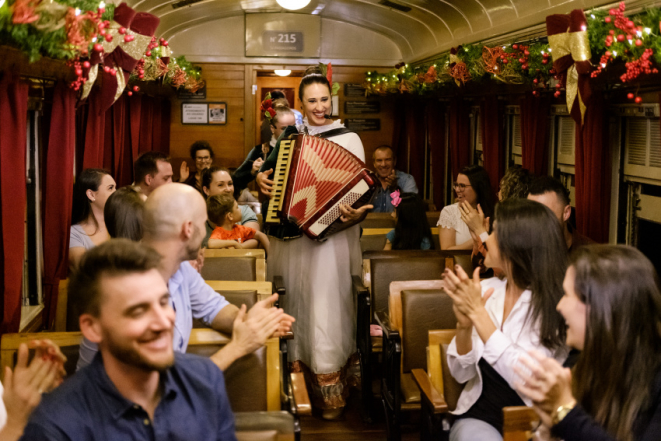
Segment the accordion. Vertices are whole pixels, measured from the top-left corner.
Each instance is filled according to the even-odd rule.
[[[357,157],[341,146],[323,138],[307,135],[294,135],[281,140],[276,164],[273,175],[274,185],[265,218],[265,224],[270,228],[285,221],[293,223],[311,239],[321,241],[343,228],[339,206],[345,204],[355,209],[369,203],[376,189],[377,178],[373,173],[365,168],[365,164]]]

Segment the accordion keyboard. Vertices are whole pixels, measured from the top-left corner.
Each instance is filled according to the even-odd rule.
[[[282,222],[278,216],[278,212],[282,210],[283,197],[289,175],[289,170],[291,162],[290,157],[292,153],[295,142],[290,140],[281,140],[280,147],[276,164],[272,178],[274,182],[273,188],[266,215],[265,222],[274,223]]]

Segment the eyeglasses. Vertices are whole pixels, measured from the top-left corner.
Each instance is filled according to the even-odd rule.
[[[453,188],[458,190],[463,191],[467,188],[465,187],[471,187],[471,185],[464,184],[462,183],[454,182],[453,184]]]
[[[202,162],[211,161],[211,157],[209,156],[205,156],[207,157],[196,157],[196,161],[198,161]]]

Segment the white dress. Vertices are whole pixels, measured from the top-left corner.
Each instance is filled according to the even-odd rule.
[[[456,234],[455,241],[455,245],[459,245],[471,240],[470,230],[466,224],[461,218],[460,210],[457,203],[444,207],[442,210],[436,226],[455,230]]]
[[[317,407],[326,408],[340,407],[344,405],[346,371],[341,372],[352,354],[356,352],[355,325],[355,308],[352,293],[351,276],[361,274],[361,252],[359,240],[360,230],[358,224],[331,236],[324,242],[316,242],[306,236],[288,241],[271,239],[267,268],[269,280],[275,275],[282,275],[287,292],[281,303],[287,313],[297,318],[293,328],[295,338],[288,344],[289,362],[303,362],[312,381],[313,401]],[[334,142],[344,147],[363,161],[365,157],[362,142],[355,132],[328,138]],[[338,120],[331,124],[320,127],[308,127],[309,133],[313,135],[344,126]]]

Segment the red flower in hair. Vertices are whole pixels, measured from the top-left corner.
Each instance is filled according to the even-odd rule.
[[[275,117],[276,113],[276,112],[273,108],[269,107],[267,111],[268,111],[272,118]]]
[[[272,105],[272,99],[266,99],[262,104],[263,108],[266,109],[270,108]]]

